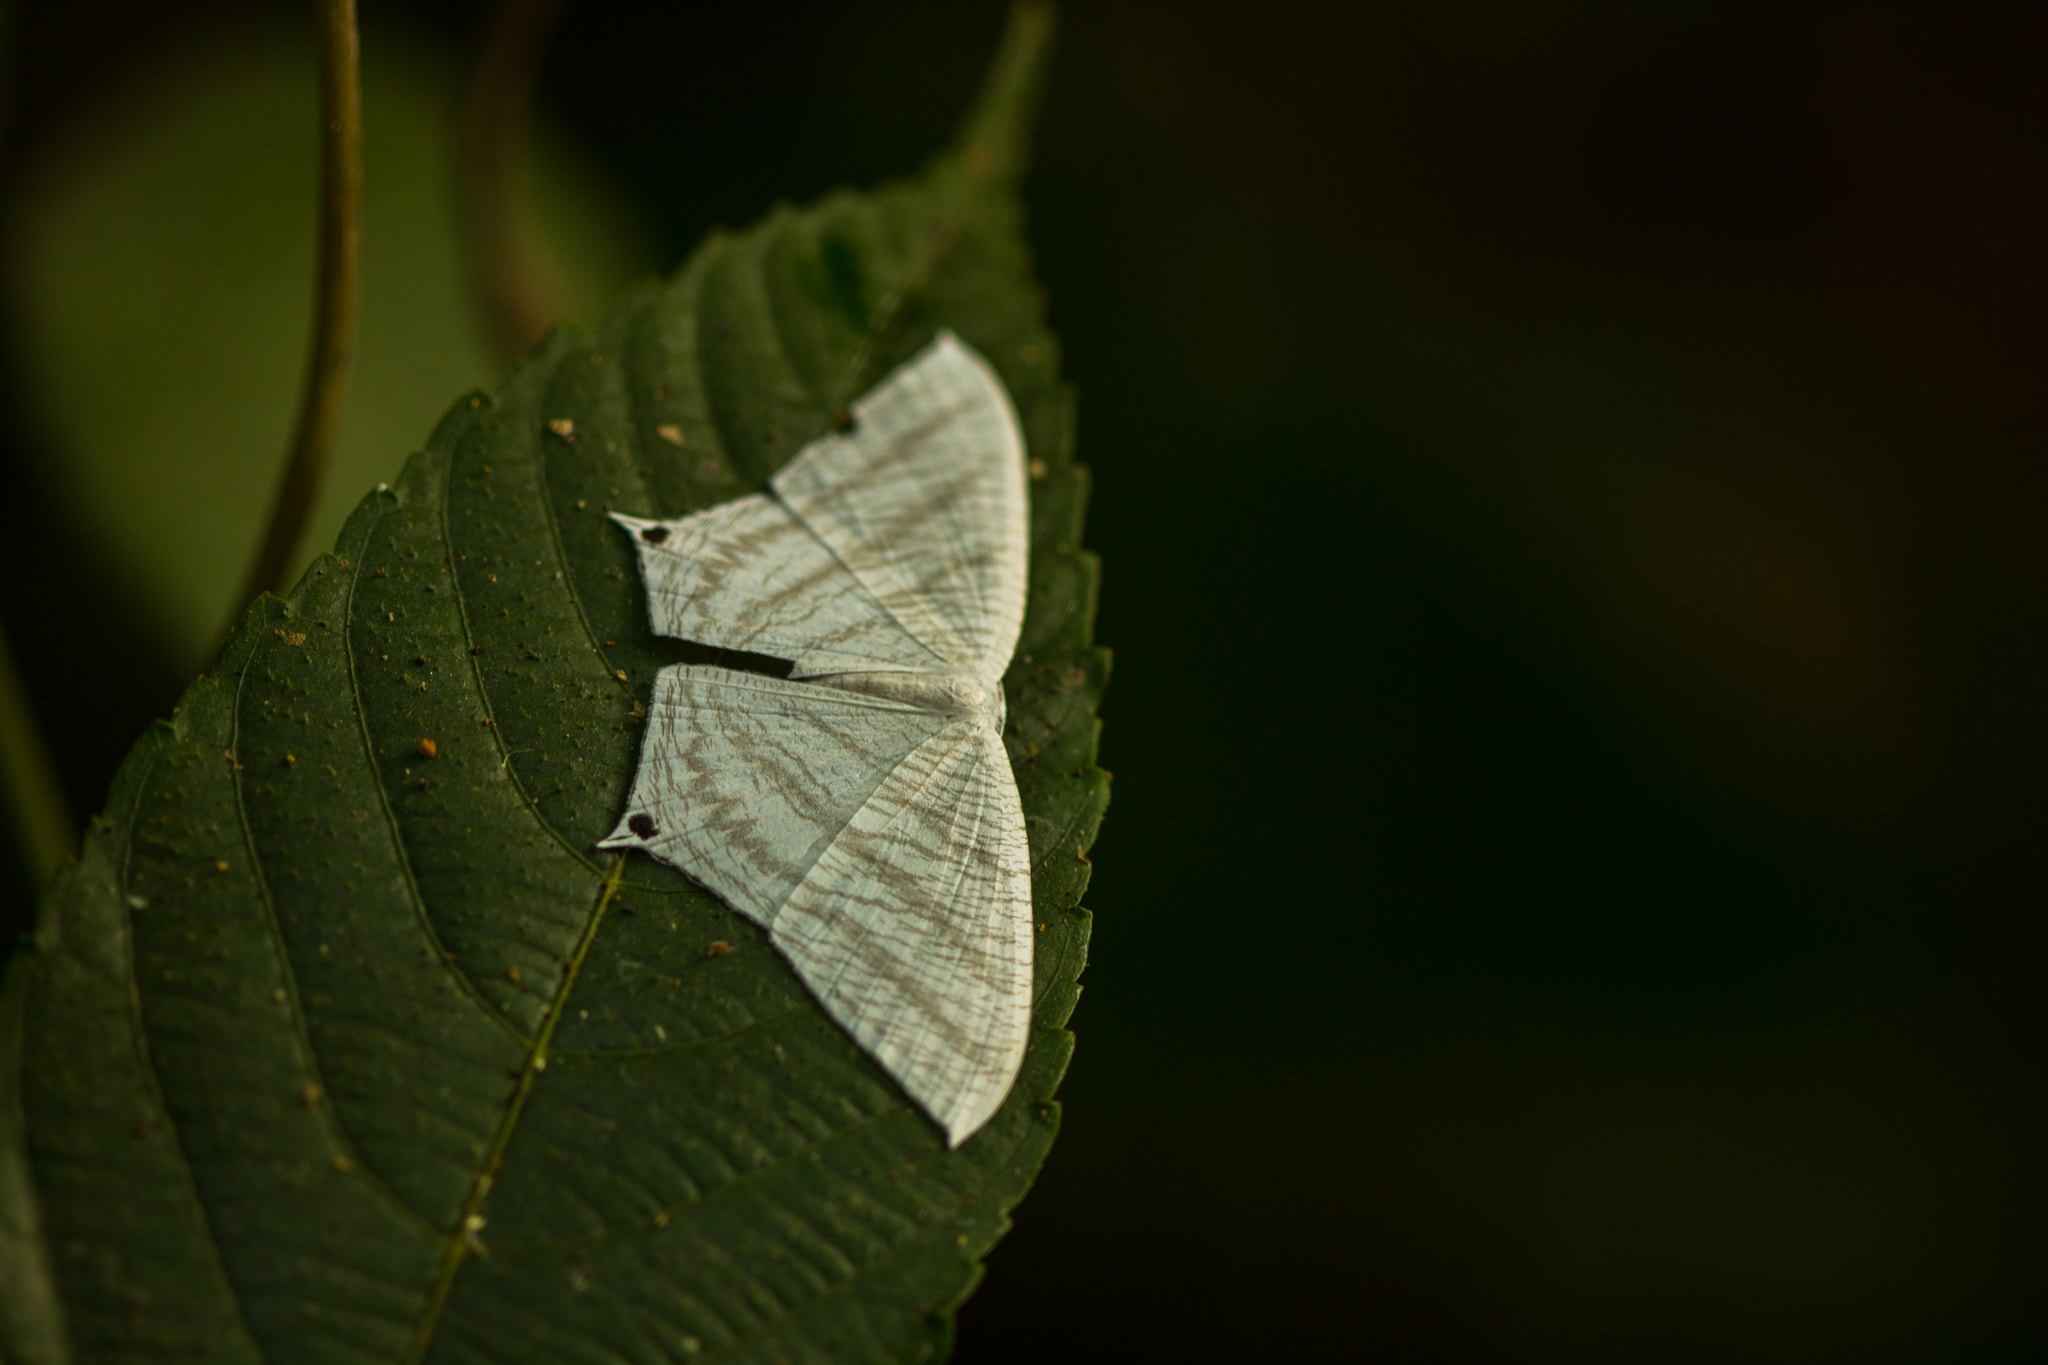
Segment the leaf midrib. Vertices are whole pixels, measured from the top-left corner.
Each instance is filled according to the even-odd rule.
[[[482,1224],[473,1225],[494,1184],[494,1168],[500,1161],[534,1088],[536,1075],[545,1069],[547,1044],[564,1013],[568,998],[576,986],[583,965],[622,880],[625,858],[618,858],[606,876],[584,932],[564,970],[564,974],[522,1068],[513,1097],[480,1164],[452,1235],[405,1356],[405,1365],[418,1365],[429,1349],[457,1277],[472,1248],[472,1239]]]

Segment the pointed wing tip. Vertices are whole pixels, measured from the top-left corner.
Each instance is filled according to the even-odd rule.
[[[975,1088],[957,1095],[942,1110],[932,1106],[923,1106],[945,1134],[949,1149],[957,1149],[991,1122],[1007,1101],[1016,1082],[1017,1073],[1021,1068],[1021,1056],[1018,1068],[1013,1069],[1008,1080],[998,1089]]]
[[[957,1149],[988,1124],[1000,1108],[999,1104],[978,1110],[953,1114],[937,1121],[945,1134],[948,1148]]]
[[[987,357],[951,329],[943,326],[937,329],[933,340],[915,364],[943,361],[953,365],[964,365],[981,379],[991,390],[1009,414],[1011,427],[1018,429],[1020,450],[1022,442],[1013,403],[1001,378]]]
[[[936,331],[926,353],[931,358],[950,353],[985,366],[987,362],[978,350],[968,343],[949,327],[941,326]]]

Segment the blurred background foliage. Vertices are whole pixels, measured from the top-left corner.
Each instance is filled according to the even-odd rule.
[[[311,27],[294,11],[266,11],[238,20],[207,15],[164,35],[147,62],[42,143],[22,168],[4,255],[22,384],[52,457],[46,461],[51,498],[70,513],[157,639],[151,643],[187,673],[202,668],[243,585],[296,411],[308,350],[317,193],[316,92]],[[456,138],[465,67],[444,39],[389,21],[364,36],[365,174],[376,186],[366,205],[362,319],[347,408],[325,489],[289,580],[332,541],[362,493],[397,470],[457,394],[497,381],[501,368],[480,323],[459,225]],[[621,285],[655,264],[628,202],[555,137],[542,137],[529,180],[553,258],[570,267],[566,317],[596,323]]]
[[[1089,539],[1107,565],[1099,634],[1118,652],[1103,752],[1118,781],[1089,899],[1099,916],[1062,1139],[960,1323],[959,1361],[1162,1356],[1470,1360],[2022,1361],[2048,1349],[2042,781],[2048,322],[2048,12],[2023,6],[1193,3],[1071,6],[1026,197],[1097,488]],[[94,810],[127,744],[173,701],[248,555],[298,387],[311,280],[312,94],[301,4],[30,0],[12,13],[5,128],[8,423],[0,424],[0,610],[76,809]],[[633,268],[670,268],[711,225],[912,169],[950,130],[1002,22],[999,3],[577,4],[568,8],[542,76],[533,197],[580,320]],[[471,0],[364,0],[368,185],[362,357],[318,538],[493,366],[453,233],[452,115],[489,9]]]

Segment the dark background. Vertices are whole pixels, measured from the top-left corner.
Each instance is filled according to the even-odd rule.
[[[1096,487],[1089,540],[1106,564],[1099,636],[1117,652],[1102,755],[1118,776],[1088,901],[1098,915],[1061,1140],[960,1322],[958,1360],[1318,1357],[1457,1362],[1552,1360],[2025,1361],[2048,1347],[2043,1020],[2044,438],[2048,438],[2048,11],[2035,6],[1444,3],[1333,8],[1268,4],[1074,4],[1066,14],[1027,202]],[[671,264],[711,225],[749,223],[771,203],[910,172],[945,138],[1002,26],[997,3],[661,5],[577,0],[545,70],[542,102],[640,207]],[[79,810],[95,810],[119,756],[185,680],[131,643],[118,593],[35,482],[33,439],[0,423],[0,609]],[[48,1],[16,7],[5,165],[111,90],[202,6]],[[485,6],[364,2],[473,46]]]

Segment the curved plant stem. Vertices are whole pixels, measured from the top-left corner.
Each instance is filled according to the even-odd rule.
[[[312,508],[330,455],[347,388],[357,328],[360,267],[362,181],[359,35],[354,0],[316,0],[320,56],[321,152],[320,240],[313,346],[293,444],[281,475],[261,548],[230,619],[238,619],[250,599],[280,587]]]
[[[516,179],[529,125],[532,95],[550,37],[565,0],[502,0],[473,79],[465,113],[462,148],[464,215],[472,262],[499,350],[508,363],[526,357],[561,311],[546,254],[534,236]]]
[[[76,851],[76,829],[48,750],[17,671],[4,633],[0,633],[0,775],[23,862],[39,892],[61,861]]]

